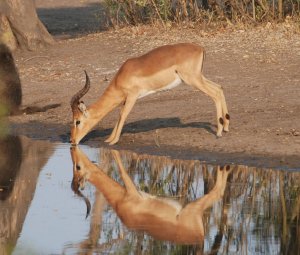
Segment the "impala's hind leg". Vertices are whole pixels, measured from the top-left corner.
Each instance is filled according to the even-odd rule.
[[[207,83],[208,83],[212,86],[215,86],[220,88],[220,93],[222,108],[222,114],[224,123],[223,126],[223,130],[226,132],[230,131],[229,130],[230,115],[229,115],[227,106],[224,94],[221,86],[220,85],[213,82],[209,80],[204,77],[203,76],[203,80]]]
[[[222,89],[220,85],[210,83],[209,81],[202,76],[199,77],[188,80],[190,81],[185,81],[189,84],[194,86],[205,93],[207,95],[212,98],[212,99],[215,103],[217,115],[217,137],[221,137],[222,135],[223,127],[224,123],[223,112],[227,111],[227,107],[225,102],[225,106],[226,108],[224,111],[224,106],[225,98],[223,101],[224,95]]]

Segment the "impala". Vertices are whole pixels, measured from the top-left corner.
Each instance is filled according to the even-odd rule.
[[[120,137],[123,126],[128,115],[137,100],[148,95],[156,92],[173,88],[183,82],[200,90],[210,97],[215,102],[217,115],[217,136],[222,137],[222,130],[229,131],[229,116],[225,99],[221,86],[206,79],[202,73],[203,62],[205,54],[203,47],[188,43],[180,43],[182,44],[168,45],[159,47],[139,57],[128,59],[120,68],[100,98],[94,103],[87,107],[81,99],[88,91],[90,87],[90,81],[86,72],[86,85],[71,98],[71,106],[73,114],[73,125],[71,129],[71,135],[70,142],[74,145],[78,144],[83,137],[100,121],[111,111],[122,104],[122,108],[120,112],[120,116],[109,138],[105,141],[112,145],[118,142]]]
[[[202,243],[204,235],[203,214],[206,209],[210,208],[213,204],[221,199],[224,193],[228,176],[231,171],[229,166],[222,168],[218,167],[216,181],[214,186],[211,191],[202,197],[183,206],[175,200],[167,198],[158,197],[139,191],[129,176],[122,163],[119,153],[116,151],[112,151],[113,155],[118,166],[121,177],[124,183],[124,187],[112,179],[101,169],[89,160],[85,154],[81,152],[77,145],[71,148],[71,155],[73,163],[73,175],[72,188],[76,190],[84,187],[86,180],[92,184],[103,194],[118,216],[127,227],[136,230],[141,230],[146,232],[155,238],[161,240],[165,240],[185,244]]]

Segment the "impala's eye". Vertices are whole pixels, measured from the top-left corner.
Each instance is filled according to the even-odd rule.
[[[77,120],[75,124],[76,124],[77,127],[81,122],[80,121],[80,120]]]
[[[81,167],[79,165],[76,165],[76,170],[79,170],[77,171],[81,170]]]

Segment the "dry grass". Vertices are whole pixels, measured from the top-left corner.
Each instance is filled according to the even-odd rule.
[[[125,0],[121,1],[117,0],[104,0],[107,12],[107,16],[110,24],[114,27],[127,26],[125,25],[151,24],[160,23],[163,27],[167,27],[173,24],[182,24],[191,23],[204,26],[210,26],[212,23],[224,26],[240,24],[247,25],[256,25],[261,23],[283,21],[287,18],[299,20],[300,6],[299,0],[284,1],[283,9],[284,11],[282,15],[279,8],[279,1],[256,0],[242,1],[222,1],[176,0]]]

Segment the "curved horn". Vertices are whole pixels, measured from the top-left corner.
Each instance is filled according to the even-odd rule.
[[[75,182],[74,177],[71,184],[71,188],[76,195],[77,195],[85,201],[87,209],[86,215],[86,219],[89,215],[91,210],[91,204],[88,198],[83,195],[79,189],[79,186],[77,182]]]
[[[86,71],[84,70],[86,77],[86,82],[84,87],[73,96],[70,102],[72,109],[78,105],[80,99],[89,91],[90,87],[90,80],[88,75]]]

